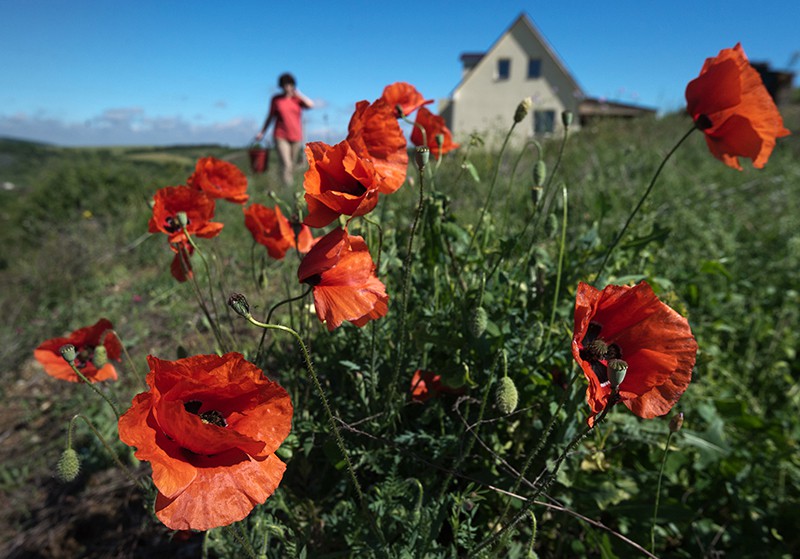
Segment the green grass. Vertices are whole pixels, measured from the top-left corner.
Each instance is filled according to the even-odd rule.
[[[373,514],[396,556],[456,557],[490,535],[509,498],[493,488],[511,490],[515,480],[506,465],[519,469],[553,418],[556,427],[527,477],[533,479],[581,429],[587,412],[582,375],[565,394],[559,379],[576,373],[569,347],[576,282],[592,280],[600,260],[665,154],[690,125],[689,119],[675,115],[662,119],[605,124],[570,136],[557,174],[540,207],[541,219],[525,227],[533,212],[530,189],[535,149],[498,155],[475,150],[467,155],[481,180],[477,182],[462,166],[465,150],[446,157],[426,186],[426,209],[415,244],[407,322],[409,334],[398,386],[388,386],[396,361],[401,272],[420,179],[411,165],[408,185],[381,201],[372,217],[381,223],[384,235],[379,274],[392,298],[389,316],[361,329],[345,326],[328,335],[302,303],[278,312],[277,322],[294,325],[309,340],[315,365],[344,428],[345,441]],[[765,170],[732,171],[711,156],[698,132],[669,161],[655,189],[605,270],[616,283],[646,278],[664,300],[688,317],[700,347],[692,384],[676,407],[686,414],[685,428],[672,438],[661,494],[655,554],[665,557],[788,557],[800,553],[798,536],[800,477],[800,391],[797,386],[800,309],[796,274],[800,263],[800,141],[794,136],[781,139]],[[168,271],[172,255],[163,239],[146,235],[150,199],[157,188],[184,182],[198,156],[215,155],[247,168],[246,153],[215,147],[68,149],[3,140],[0,144],[0,182],[14,182],[15,189],[0,191],[0,252],[2,397],[10,398],[16,379],[44,377],[31,363],[32,350],[42,341],[106,317],[113,321],[142,373],[146,354],[169,358],[215,351],[214,340],[186,285],[175,284]],[[650,521],[669,418],[644,421],[619,408],[568,458],[548,492],[547,505],[534,507],[538,523],[536,550],[540,557],[630,557],[639,553],[618,535],[649,548]],[[245,528],[257,543],[269,536],[268,556],[371,556],[377,543],[361,513],[317,399],[290,339],[268,335],[269,354],[261,365],[290,392],[295,406],[294,431],[280,451],[289,466],[278,492],[250,516]],[[221,237],[200,244],[222,271],[222,292],[243,291],[260,319],[275,302],[300,293],[293,253],[281,262],[251,261],[252,242],[236,205],[219,202],[216,220],[226,223]],[[113,423],[85,389],[46,378],[36,381],[59,402],[45,410],[33,399],[25,405],[24,424],[62,424],[83,407],[113,435]],[[56,462],[63,440],[51,427],[21,452],[4,452],[0,488],[7,492],[37,483],[46,464]],[[412,372],[422,367],[463,383],[465,366],[474,385],[464,384],[471,401],[447,395],[419,406],[403,403]],[[498,349],[508,354],[508,374],[520,392],[519,412],[503,418],[492,405]],[[273,173],[250,180],[252,201],[292,208],[299,194],[280,186]],[[471,338],[467,326],[481,280],[501,255],[505,255],[486,287],[487,332],[479,341]],[[568,231],[560,291],[555,291],[562,184],[568,190]],[[233,328],[237,349],[253,358],[260,334],[238,320]],[[126,363],[114,392],[125,405],[143,384]],[[208,535],[212,556],[237,556],[237,543],[216,529]],[[474,245],[467,251],[496,164],[500,166],[491,206]],[[531,535],[530,522],[522,523],[503,554],[523,558]],[[378,231],[355,220],[351,226],[377,254]],[[543,157],[552,174],[560,147],[559,138],[545,143]],[[798,130],[800,114],[796,105],[783,112],[788,128]],[[476,443],[463,426],[479,419]],[[602,523],[606,529],[579,519],[573,512]],[[478,411],[484,396],[491,402],[482,417]],[[101,452],[87,441],[92,457]],[[395,389],[397,402],[384,400]],[[94,468],[111,467],[100,458]],[[206,273],[197,268],[201,287]]]

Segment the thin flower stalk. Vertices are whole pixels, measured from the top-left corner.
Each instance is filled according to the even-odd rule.
[[[147,491],[147,486],[139,480],[135,476],[128,467],[123,464],[116,453],[101,434],[87,417],[81,414],[76,414],[71,419],[68,427],[67,448],[72,448],[72,438],[76,420],[81,419],[86,424],[106,450],[111,458],[124,474],[129,479],[143,490]]]
[[[122,348],[124,354],[134,374],[138,378],[140,378],[138,370],[126,347],[118,333],[114,330],[112,328],[109,332],[116,337],[120,344]]]
[[[117,419],[119,421],[120,414],[116,404],[112,400],[110,397],[105,394],[93,383],[85,376],[81,372],[72,361],[68,361],[68,363],[74,372],[81,380],[86,385],[103,399],[111,408]]]
[[[660,502],[661,486],[667,457],[669,450],[671,439],[674,433],[673,429],[670,429],[664,450],[658,478],[656,490],[652,524],[650,534],[650,547],[651,553],[655,554],[655,530],[657,522],[657,516]]]
[[[550,318],[550,322],[545,343],[546,347],[549,343],[550,337],[555,320],[562,277],[565,252],[568,215],[568,194],[566,185],[562,185],[562,201],[563,205],[562,214],[562,223],[557,270],[555,289],[553,296],[553,304]]]

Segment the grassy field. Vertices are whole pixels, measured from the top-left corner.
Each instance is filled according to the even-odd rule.
[[[372,217],[382,229],[360,222],[352,226],[380,259],[378,274],[391,294],[389,315],[361,329],[346,325],[329,334],[310,312],[308,299],[280,307],[272,321],[293,326],[306,339],[361,483],[368,514],[364,514],[292,338],[269,334],[260,366],[288,390],[295,408],[293,430],[278,454],[288,466],[278,491],[242,523],[243,533],[269,557],[367,557],[380,548],[397,557],[459,557],[499,529],[504,510],[515,511],[586,423],[585,382],[569,351],[577,282],[591,282],[603,256],[666,153],[692,123],[677,114],[662,119],[600,124],[569,137],[561,159],[559,137],[544,143],[541,156],[554,178],[534,207],[530,190],[537,149],[496,154],[466,147],[446,157],[425,180],[424,205],[413,250],[406,314],[400,325],[404,263],[421,180],[411,163],[408,184],[382,201]],[[685,414],[684,428],[668,440],[669,418],[642,421],[620,406],[572,452],[498,556],[539,557],[636,557],[649,551],[655,497],[660,495],[654,554],[660,557],[790,557],[800,555],[800,395],[797,350],[800,345],[800,139],[782,138],[765,169],[736,172],[711,157],[700,134],[694,134],[666,165],[652,194],[604,270],[605,283],[624,284],[646,279],[665,302],[688,318],[700,349],[691,384],[675,409]],[[0,301],[1,423],[0,446],[0,555],[12,557],[239,557],[241,544],[226,530],[172,534],[151,515],[152,503],[124,476],[85,425],[76,429],[83,473],[74,481],[62,485],[53,475],[71,416],[81,412],[145,480],[150,469],[116,438],[115,418],[87,388],[48,378],[31,356],[38,344],[106,317],[113,322],[134,362],[122,362],[119,381],[106,389],[124,408],[143,386],[147,354],[167,359],[219,351],[206,316],[198,308],[189,284],[177,284],[168,271],[173,256],[162,239],[147,233],[150,201],[157,188],[185,183],[198,157],[217,156],[247,170],[246,153],[214,146],[71,149],[0,139]],[[199,285],[220,294],[216,313],[238,351],[255,360],[261,333],[225,309],[223,293],[245,292],[257,317],[263,318],[275,303],[301,294],[295,253],[275,262],[254,248],[238,205],[218,202],[215,220],[226,223],[220,238],[202,241],[212,263],[209,275],[195,263]],[[273,171],[248,178],[251,202],[294,208],[301,193],[284,188]],[[452,389],[422,404],[408,399],[411,376],[417,368],[438,372]],[[503,364],[520,394],[516,412],[503,415],[492,402]],[[489,315],[486,332],[477,338],[470,333],[470,312],[481,305]],[[800,130],[800,110],[793,105],[782,112],[788,129]],[[471,240],[491,187],[490,203],[475,239]],[[525,480],[518,472],[537,447]]]

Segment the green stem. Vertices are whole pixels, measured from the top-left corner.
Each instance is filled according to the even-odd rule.
[[[678,141],[662,160],[643,195],[634,209],[628,217],[623,227],[614,240],[606,252],[604,258],[595,275],[595,280],[598,280],[606,265],[612,252],[613,252],[626,232],[630,224],[642,206],[652,190],[662,170],[667,162],[671,157],[696,128],[694,124]]]
[[[110,398],[101,391],[85,376],[81,373],[72,361],[68,362],[74,373],[83,381],[84,385],[85,384],[103,399],[111,408],[115,415],[118,421],[120,417],[120,414],[116,405]]]
[[[113,328],[110,332],[117,339],[121,346],[128,362],[132,369],[134,374],[137,378],[141,378],[139,376],[138,370],[127,349],[125,344],[119,335]]]
[[[313,287],[309,286],[303,293],[297,296],[283,300],[275,304],[269,311],[267,316],[266,323],[269,323],[275,310],[281,306],[304,298],[312,291]],[[267,330],[264,328],[256,353],[256,362],[260,362],[261,354]]]
[[[542,155],[542,149],[540,144],[534,140],[530,140],[524,145],[516,159],[509,178],[509,187],[505,197],[506,199],[506,205],[503,218],[504,228],[504,236],[508,229],[509,216],[513,203],[512,189],[513,191],[514,180],[516,171],[521,160],[525,153],[528,146],[535,146],[538,158],[541,159]]]
[[[193,291],[200,307],[207,319],[220,349],[224,347],[220,332],[217,327],[216,323],[212,318],[204,299],[203,300],[202,292],[193,274],[189,274],[189,256],[183,245],[178,244],[179,258],[185,275],[188,277],[193,288]],[[190,240],[191,245],[196,247],[196,245]],[[198,250],[201,255],[202,253]]]
[[[494,188],[496,184],[503,155],[509,140],[518,122],[514,121],[508,131],[505,137],[498,155],[493,177],[484,203],[478,220],[475,227],[465,254],[469,255],[470,252],[476,238],[477,238],[483,222],[484,217],[490,205]]]
[[[299,345],[305,361],[307,370],[315,386],[324,409],[339,450],[344,458],[349,475],[364,514],[369,520],[373,530],[382,544],[386,544],[385,538],[368,508],[360,485],[336,421],[325,393],[316,372],[306,345],[300,335],[294,329],[284,326],[259,322],[252,315],[248,314],[243,316],[252,324],[265,330],[269,329],[282,331],[291,334]]]
[[[544,346],[548,346],[556,315],[559,295],[563,271],[568,215],[568,198],[566,184],[562,188],[563,205],[562,216],[562,227],[559,251],[559,258],[557,268],[557,273],[555,289],[553,296],[553,304],[550,318],[550,322]]]
[[[660,494],[663,475],[664,470],[671,440],[673,433],[671,429],[664,450],[658,478],[655,500],[653,515],[653,519],[650,536],[650,548],[651,553],[655,554],[655,529],[657,521],[657,515],[660,502]]]
[[[225,528],[242,547],[250,559],[257,559],[257,556],[249,540],[243,532],[242,528],[237,523],[229,526],[225,526]]]
[[[143,490],[148,489],[143,483],[136,479],[135,475],[123,464],[116,453],[87,417],[81,414],[76,414],[71,420],[68,429],[68,448],[72,448],[72,438],[75,422],[79,419],[83,420],[101,443],[115,463],[128,478],[135,484],[139,486]]]

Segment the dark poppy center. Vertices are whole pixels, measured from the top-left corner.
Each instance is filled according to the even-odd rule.
[[[695,120],[695,125],[699,130],[703,131],[712,128],[713,124],[710,118],[704,114],[700,114]]]
[[[601,384],[609,383],[607,364],[609,360],[619,360],[623,358],[620,346],[614,343],[608,344],[600,337],[602,326],[598,323],[592,322],[587,329],[586,333],[581,343],[580,355],[581,359],[590,364],[593,371]]]
[[[184,403],[184,408],[187,412],[200,417],[203,423],[215,425],[219,427],[227,427],[227,422],[224,417],[219,411],[213,410],[208,410],[201,413],[200,410],[202,407],[202,402],[195,400]]]
[[[94,353],[94,346],[84,346],[80,348],[77,354],[74,362],[75,366],[79,369],[83,369],[92,361]]]
[[[179,221],[176,217],[172,216],[167,216],[165,220],[165,224],[164,229],[169,233],[174,233],[180,231],[182,227]],[[188,219],[187,224],[188,226]]]
[[[317,274],[310,276],[304,280],[304,284],[305,283],[313,287],[314,286],[318,285],[321,281],[321,274]]]

